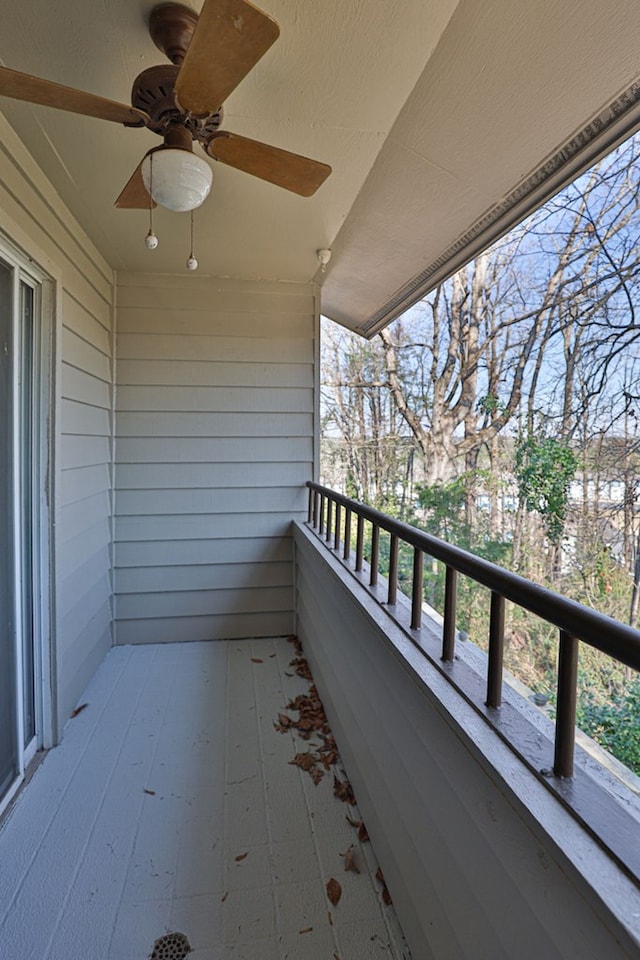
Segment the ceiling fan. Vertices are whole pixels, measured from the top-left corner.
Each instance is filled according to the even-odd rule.
[[[193,152],[193,141],[200,143],[209,157],[305,197],[311,196],[332,172],[329,165],[220,129],[223,113],[222,104],[280,35],[277,22],[247,0],[206,0],[199,15],[181,3],[162,3],[152,9],[148,27],[154,43],[172,62],[145,69],[134,81],[130,106],[0,66],[0,95],[136,127],[146,127],[163,138],[162,144],[149,150],[116,200],[116,207],[146,209],[162,202],[161,179],[181,177],[178,167],[162,172],[159,163],[178,151],[181,162],[200,166],[200,176],[211,182],[210,166]],[[169,208],[191,210],[205,199],[209,189],[205,183],[201,200],[191,199],[188,206]]]

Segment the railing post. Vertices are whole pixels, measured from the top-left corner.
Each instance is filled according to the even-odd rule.
[[[358,513],[357,520],[356,543],[356,557],[355,570],[358,572],[362,570],[363,564],[364,542],[364,518]]]
[[[388,578],[388,596],[387,601],[388,605],[395,605],[397,600],[398,561],[398,553],[399,543],[397,535],[390,533],[389,567]]]
[[[341,511],[341,504],[336,502],[335,536],[334,539],[334,549],[339,550],[340,540]]]
[[[412,588],[412,604],[411,629],[417,630],[421,628],[422,612],[423,571],[423,562],[424,558],[423,553],[419,548],[414,547]]]
[[[372,531],[371,552],[370,563],[370,585],[373,586],[377,585],[378,579],[379,555],[379,537],[380,529],[376,524],[372,524]]]
[[[487,686],[487,693],[486,706],[493,708],[500,707],[502,702],[504,639],[505,606],[504,597],[492,591],[491,596],[488,663]]]
[[[333,501],[328,497],[327,502],[326,534],[325,538],[327,542],[330,542],[332,535],[332,527],[333,505]]]
[[[351,528],[352,510],[349,508],[345,508],[345,522],[344,545],[343,557],[346,561],[350,558],[351,552]]]
[[[553,773],[559,777],[569,778],[573,776],[574,768],[575,726],[577,699],[578,654],[578,640],[564,630],[560,630],[556,716],[555,752]]]
[[[445,587],[444,610],[442,661],[453,661],[455,653],[456,613],[457,589],[457,572],[453,567],[446,566]]]

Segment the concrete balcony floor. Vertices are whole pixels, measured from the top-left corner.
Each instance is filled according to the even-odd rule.
[[[68,723],[62,744],[46,756],[0,829],[0,956],[5,960],[143,960],[152,954],[155,941],[173,931],[184,933],[192,949],[188,960],[395,960],[409,957],[392,908],[383,903],[372,844],[360,844],[347,815],[358,821],[359,811],[334,797],[331,772],[316,787],[307,773],[288,762],[310,745],[292,733],[278,733],[272,725],[290,698],[307,691],[309,684],[294,674],[288,663],[296,653],[286,639],[121,647],[111,650],[80,702],[88,705]],[[340,882],[343,894],[335,907],[328,900],[324,885],[332,877]],[[353,845],[359,873],[345,870],[344,853]]]

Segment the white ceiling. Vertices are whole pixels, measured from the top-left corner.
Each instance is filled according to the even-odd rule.
[[[324,282],[324,313],[369,334],[431,283],[434,262],[442,274],[483,239],[481,231],[452,255],[450,248],[471,227],[640,74],[640,3],[630,0],[432,0],[258,0],[282,28],[277,42],[226,102],[224,128],[330,163],[334,172],[314,197],[306,200],[220,164],[215,164],[213,194],[196,213],[196,250],[202,274]],[[112,205],[145,151],[159,141],[151,132],[2,99],[2,110],[61,196],[114,269],[180,273],[189,252],[189,217],[158,209],[154,218],[160,246],[152,253],[143,246],[149,219],[144,211],[118,210]],[[128,103],[132,81],[141,70],[164,60],[149,37],[145,23],[152,0],[28,0],[4,5],[0,39],[0,60],[7,66]],[[334,253],[325,276],[318,274],[317,248],[330,247]],[[422,273],[420,282],[404,286]]]

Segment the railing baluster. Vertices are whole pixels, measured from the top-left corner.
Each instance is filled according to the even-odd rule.
[[[334,549],[339,550],[340,540],[341,516],[342,507],[340,503],[336,503],[335,535],[334,540]]]
[[[319,526],[319,513],[320,495],[318,491],[314,491],[313,521],[313,525],[316,530]]]
[[[446,566],[445,585],[444,613],[443,634],[442,661],[454,661],[455,652],[456,615],[457,603],[457,572],[453,567]]]
[[[423,564],[424,556],[422,551],[414,547],[412,588],[412,604],[411,629],[417,630],[421,628],[422,612],[423,572]]]
[[[389,569],[388,578],[388,597],[387,601],[388,605],[395,605],[397,600],[398,563],[398,555],[399,541],[396,535],[390,533]]]
[[[501,707],[502,699],[504,639],[505,605],[504,597],[495,592],[491,592],[489,643],[488,659],[487,692],[486,706],[493,708]]]
[[[312,488],[309,488],[308,503],[308,523],[312,524],[311,523],[313,519],[313,507],[314,503],[315,493]]]
[[[345,521],[344,544],[343,558],[347,561],[350,557],[351,553],[351,528],[352,510],[346,507],[345,512]]]
[[[318,530],[321,536],[324,531],[324,523],[325,501],[325,496],[321,494],[320,498],[319,519],[319,523]]]
[[[358,572],[362,570],[363,565],[364,543],[364,518],[358,513],[357,518],[356,545],[356,557],[355,570]]]
[[[328,543],[331,540],[332,534],[332,524],[333,506],[333,502],[329,497],[327,500],[327,508],[326,531],[326,536],[325,538]]]
[[[379,537],[380,529],[376,524],[372,524],[372,531],[371,552],[370,563],[370,585],[373,586],[377,585],[378,579],[379,555]]]
[[[556,776],[568,778],[573,777],[575,738],[575,727],[577,696],[578,656],[578,640],[564,630],[560,630],[557,695],[554,770]]]

